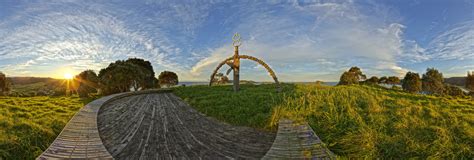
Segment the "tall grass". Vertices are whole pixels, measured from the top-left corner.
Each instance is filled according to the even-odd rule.
[[[354,158],[386,158],[405,159],[409,158],[462,159],[474,159],[474,100],[469,97],[456,98],[447,96],[441,97],[406,93],[402,91],[392,90],[374,86],[338,86],[334,87],[311,84],[304,84],[292,85],[286,84],[284,93],[275,93],[273,85],[242,86],[243,92],[233,93],[230,86],[219,86],[215,87],[199,86],[176,88],[175,93],[200,111],[207,115],[232,124],[269,129],[274,130],[279,119],[283,117],[295,120],[308,122],[319,136],[327,145],[329,149],[341,157]]]
[[[364,86],[344,86],[330,87],[314,85],[298,85],[294,96],[286,98],[285,103],[274,108],[271,125],[275,125],[277,120],[281,117],[307,121],[324,142],[328,144],[330,150],[344,157],[389,158],[426,158],[445,159],[474,158],[474,101],[469,98],[439,97],[411,94],[400,91],[390,90],[378,87]]]
[[[30,97],[26,98],[8,97],[0,97],[0,159],[33,159],[40,155],[52,142],[72,116],[85,104],[91,100],[82,100],[76,97],[44,97]]]

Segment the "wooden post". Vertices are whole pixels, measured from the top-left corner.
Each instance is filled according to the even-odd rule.
[[[234,56],[233,63],[234,61],[233,67],[234,65],[233,76],[233,88],[235,92],[238,92],[240,88],[239,82],[240,82],[239,72],[240,66],[239,50],[238,49],[239,46],[234,46]]]

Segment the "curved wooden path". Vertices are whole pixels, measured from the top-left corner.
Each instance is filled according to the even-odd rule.
[[[112,157],[106,149],[103,144],[99,136],[97,125],[97,114],[101,106],[112,98],[122,94],[117,94],[101,98],[90,103],[85,106],[77,113],[73,117],[54,141],[37,159],[58,159],[81,158],[89,158],[112,159]]]
[[[98,125],[100,135],[106,147],[115,159],[153,159],[157,157],[172,159],[180,158],[189,159],[228,159],[232,158],[243,159],[257,159],[263,157],[270,147],[275,136],[273,133],[264,132],[245,127],[237,127],[213,120],[204,116],[189,106],[172,93],[163,93],[159,94],[148,94],[133,96],[117,100],[102,107],[99,113]]]
[[[327,159],[332,158],[333,154],[322,146],[320,141],[308,125],[306,128],[285,120],[280,122],[278,133],[265,132],[246,127],[237,127],[209,118],[195,110],[172,93],[155,90],[118,94],[102,98],[88,104],[73,117],[53,143],[38,159],[179,159],[309,159]]]

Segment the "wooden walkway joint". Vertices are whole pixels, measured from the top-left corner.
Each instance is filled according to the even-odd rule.
[[[275,139],[269,151],[265,155],[262,159],[336,159],[335,155],[322,144],[322,142],[309,125],[306,123],[299,124],[295,123],[291,120],[285,119],[281,119],[279,122],[278,131]]]

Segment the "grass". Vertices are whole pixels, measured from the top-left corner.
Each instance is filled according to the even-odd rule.
[[[277,120],[283,117],[308,122],[315,131],[331,150],[342,158],[388,158],[403,159],[412,158],[423,159],[427,158],[442,159],[474,159],[474,100],[469,97],[440,97],[406,93],[402,91],[392,90],[374,86],[338,86],[334,87],[311,84],[300,84],[294,85],[286,84],[284,93],[275,93],[273,85],[242,86],[242,92],[233,93],[230,86],[209,87],[205,86],[180,87],[175,89],[175,93],[198,110],[207,115],[232,124],[272,130],[276,128]]]
[[[39,96],[37,97],[29,97],[25,98],[13,97],[0,97],[0,159],[33,159],[40,155],[54,140],[71,117],[81,108],[92,100],[82,100],[77,97],[55,97]]]

